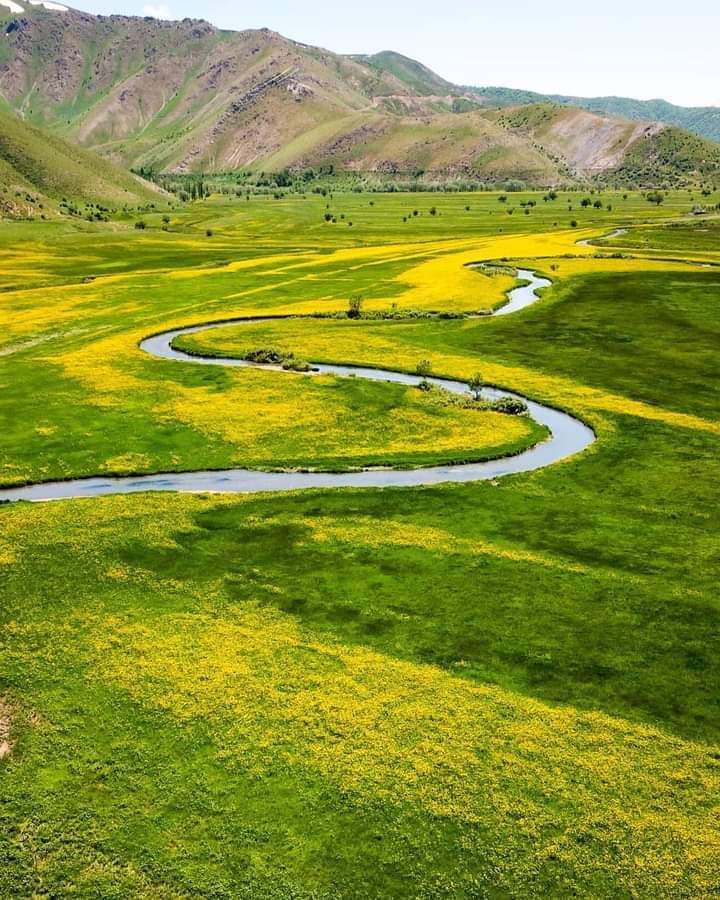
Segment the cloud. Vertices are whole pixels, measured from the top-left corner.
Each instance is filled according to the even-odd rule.
[[[162,20],[168,20],[172,18],[172,14],[170,8],[165,4],[160,4],[156,5],[145,5],[143,8],[143,15]]]

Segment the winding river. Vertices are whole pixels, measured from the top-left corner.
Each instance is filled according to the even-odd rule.
[[[517,397],[525,402],[530,416],[549,430],[550,436],[544,441],[514,456],[478,463],[435,466],[412,469],[388,469],[378,468],[342,473],[294,471],[290,472],[267,472],[237,468],[217,471],[199,471],[124,477],[89,477],[0,489],[0,501],[44,501],[152,491],[195,492],[286,492],[300,489],[353,487],[366,488],[425,486],[447,482],[462,483],[492,479],[542,468],[583,451],[595,440],[594,432],[586,425],[564,412],[538,403],[508,391],[485,388],[482,397],[493,399],[503,396]],[[276,369],[286,377],[294,377],[278,367],[263,366],[240,359],[192,356],[172,346],[178,336],[221,327],[236,326],[247,320],[236,319],[223,322],[208,323],[167,331],[143,340],[139,347],[145,352],[161,359],[189,364]],[[420,376],[395,371],[346,365],[314,364],[314,374],[326,374],[416,386],[422,380]],[[520,269],[517,277],[527,283],[509,292],[507,303],[495,311],[492,315],[508,315],[528,306],[538,299],[537,290],[551,285],[549,281],[528,270]],[[465,382],[433,377],[429,381],[454,393],[467,394],[469,389]]]
[[[604,242],[610,241],[616,238],[623,236],[628,233],[628,228],[619,228],[607,234],[596,237],[584,239],[577,242],[578,246],[597,246],[600,250],[602,247]]]

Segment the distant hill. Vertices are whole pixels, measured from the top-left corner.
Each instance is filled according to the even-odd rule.
[[[711,140],[720,141],[720,107],[684,107],[675,105],[661,99],[644,101],[612,96],[591,98],[563,95],[547,95],[524,90],[518,90],[500,87],[465,88],[484,106],[501,107],[543,102],[549,102],[578,107],[600,114],[641,121],[657,121],[684,129]]]
[[[72,200],[115,205],[126,204],[135,206],[158,199],[159,194],[154,188],[91,152],[73,145],[59,137],[22,121],[12,112],[0,111],[0,211],[4,214],[24,214],[32,211],[25,196],[57,201],[67,198]]]
[[[373,55],[356,55],[351,58],[361,62],[377,72],[381,83],[383,75],[389,75],[419,96],[449,96],[458,94],[459,90],[456,86],[446,81],[419,62],[393,51],[383,51]]]
[[[537,103],[520,106],[507,107],[487,114],[493,121],[515,134],[524,137],[551,157],[566,161],[575,177],[595,179],[603,183],[620,185],[631,184],[648,185],[705,183],[720,179],[720,144],[660,123],[638,122],[596,114],[576,107],[568,107],[554,103]]]
[[[48,128],[122,166],[177,173],[247,170],[252,173],[329,168],[385,178],[469,179],[498,184],[513,179],[540,186],[587,181],[680,185],[715,176],[718,145],[661,135],[666,126],[567,108],[564,104],[536,103],[536,95],[496,91],[494,103],[482,90],[455,86],[418,62],[391,51],[365,56],[345,56],[287,39],[271,30],[222,31],[203,21],[188,19],[178,22],[123,16],[95,16],[70,9],[30,5],[24,0],[4,0],[0,12],[0,96],[29,123]],[[494,107],[518,106],[525,108],[502,114]]]

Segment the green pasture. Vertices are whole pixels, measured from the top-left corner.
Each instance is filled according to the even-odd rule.
[[[476,484],[410,489],[317,491],[254,496],[147,494],[0,507],[0,897],[297,898],[712,897],[720,890],[720,700],[720,407],[720,236],[715,219],[689,216],[696,197],[676,191],[659,208],[635,193],[602,195],[603,210],[579,207],[583,194],[513,195],[347,194],[213,199],[178,210],[107,223],[59,221],[0,224],[0,479],[4,485],[83,476],[250,466],[263,469],[417,465],[507,454],[544,438],[526,418],[434,405],[416,389],[352,380],[206,367],[154,359],[137,350],[142,337],[173,326],[233,317],[293,316],[200,332],[178,342],[197,353],[235,355],[271,345],[313,361],[349,362],[412,371],[426,359],[435,374],[467,379],[480,372],[488,382],[561,407],[592,424],[599,440],[584,454],[537,472]],[[477,291],[478,304],[498,304],[514,278],[462,268],[475,254],[543,271],[554,283],[533,307],[508,317],[443,319],[433,316],[446,283],[449,311],[467,312],[461,291]],[[576,247],[572,218],[579,237],[599,237],[624,226],[628,234]],[[352,295],[362,296],[365,319],[342,317]],[[367,315],[392,309],[394,320]]]

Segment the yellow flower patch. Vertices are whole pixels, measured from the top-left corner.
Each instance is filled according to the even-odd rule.
[[[134,453],[126,453],[106,460],[102,468],[106,472],[121,474],[127,474],[139,472],[147,469],[150,465],[150,461],[148,457],[142,454]]]
[[[626,259],[597,258],[587,257],[569,259],[561,257],[520,260],[516,263],[521,266],[535,266],[550,276],[552,280],[560,280],[576,276],[596,274],[624,273],[633,274],[643,272],[659,272],[680,273],[702,271],[703,265],[696,263],[675,262],[658,259],[630,258]]]
[[[103,338],[81,348],[49,357],[47,361],[61,365],[66,376],[75,379],[91,392],[87,399],[95,405],[109,407],[121,405],[128,392],[135,391],[142,391],[145,385],[141,379],[123,370],[122,365],[124,361],[141,352],[136,344],[143,335],[123,333]]]
[[[349,408],[345,395],[331,389],[336,379],[320,377],[309,380],[293,374],[246,369],[231,374],[233,385],[219,393],[210,388],[173,385],[171,397],[154,409],[160,417],[178,420],[210,436],[219,436],[237,447],[237,462],[263,455],[270,462],[285,451],[309,466],[316,460],[329,457],[355,459],[365,456],[413,454],[422,451],[435,454],[463,452],[472,457],[530,437],[530,425],[525,418],[451,407],[440,410],[429,405],[421,393],[411,388],[403,391],[401,404],[377,417],[372,410]]]
[[[369,802],[412,805],[427,815],[453,820],[460,826],[482,825],[480,840],[502,846],[506,865],[516,879],[532,872],[551,853],[586,871],[611,871],[618,887],[632,893],[673,894],[673,886],[690,877],[696,896],[708,895],[715,889],[720,838],[709,799],[720,791],[720,765],[707,748],[602,714],[557,708],[493,687],[476,685],[432,667],[403,662],[364,648],[343,646],[302,631],[293,620],[275,611],[246,609],[217,616],[169,614],[145,626],[115,618],[85,621],[94,632],[88,664],[97,677],[123,690],[136,701],[183,721],[202,721],[214,737],[219,762],[262,777],[280,767],[321,777],[334,787]],[[467,830],[467,851],[473,852],[474,832]],[[681,784],[684,803],[676,803]]]
[[[588,571],[586,567],[569,563],[540,554],[515,548],[509,548],[486,542],[459,538],[445,530],[398,521],[383,519],[381,530],[376,520],[355,515],[352,520],[323,520],[315,518],[303,520],[303,525],[311,530],[312,540],[323,543],[330,541],[377,548],[389,546],[417,547],[432,552],[490,556],[563,570],[581,573]]]
[[[24,335],[40,336],[55,331],[60,325],[65,327],[83,318],[85,305],[89,299],[89,293],[76,285],[67,287],[39,289],[0,294],[0,328],[3,346],[9,347],[20,342]]]
[[[562,376],[548,375],[523,367],[506,365],[490,360],[429,351],[424,355],[431,361],[434,373],[468,381],[479,369],[489,383],[542,399],[589,416],[604,412],[625,414],[677,427],[690,428],[720,435],[720,422],[669,410],[611,392],[587,386]],[[283,349],[293,350],[302,347],[303,356],[318,362],[333,361],[414,371],[421,351],[402,342],[402,331],[394,327],[321,320],[317,322],[279,322],[273,344]],[[233,348],[251,346],[253,325],[249,324],[233,328],[204,332],[193,337],[193,343],[207,352],[233,352]]]

